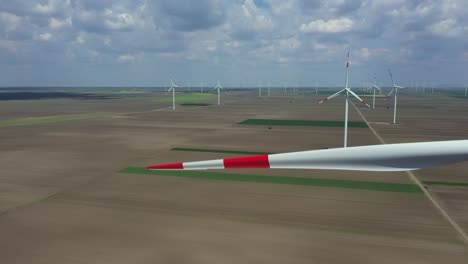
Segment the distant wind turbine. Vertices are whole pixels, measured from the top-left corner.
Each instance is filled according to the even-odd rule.
[[[393,88],[388,95],[389,97],[393,92],[394,94],[394,111],[393,124],[396,124],[397,106],[397,97],[398,89],[403,89],[406,87],[398,86],[397,86],[394,80],[390,69],[388,69],[389,74],[393,84]]]
[[[173,111],[175,111],[175,88],[178,88],[178,86],[174,84],[172,80],[171,81],[171,86],[169,90],[168,91],[168,92],[172,91],[173,103]]]
[[[326,102],[335,97],[336,97],[342,93],[345,92],[345,112],[344,133],[344,148],[348,147],[347,146],[348,126],[348,108],[349,94],[350,94],[356,98],[364,105],[365,105],[370,108],[370,107],[366,102],[366,101],[362,99],[349,88],[348,87],[349,65],[349,51],[347,54],[346,73],[346,75],[345,88],[334,94],[320,101],[319,104]]]
[[[217,85],[212,89],[217,89],[218,98],[218,102],[217,103],[219,107],[220,104],[220,89],[224,89],[223,88],[221,85],[219,79],[217,83]]]
[[[372,109],[375,109],[376,93],[376,89],[378,89],[381,93],[381,89],[377,84],[376,78],[374,76],[374,83],[371,87],[371,88],[373,91],[373,100]]]

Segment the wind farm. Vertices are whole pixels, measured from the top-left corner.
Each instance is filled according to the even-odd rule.
[[[458,205],[466,203],[466,162],[441,164],[412,172],[422,187],[412,180],[404,170],[390,172],[337,170],[341,166],[358,166],[364,160],[357,153],[349,155],[357,160],[341,164],[333,152],[343,148],[343,88],[319,88],[326,93],[342,91],[342,95],[318,105],[314,85],[310,93],[293,100],[273,95],[283,94],[283,87],[271,88],[271,96],[258,97],[258,87],[239,90],[229,86],[230,94],[224,94],[222,107],[217,111],[211,111],[218,103],[217,92],[200,94],[177,90],[176,102],[166,89],[142,88],[126,93],[128,89],[74,90],[67,92],[91,99],[78,100],[62,91],[48,90],[46,95],[58,93],[65,97],[60,99],[2,101],[2,111],[6,119],[0,122],[1,134],[5,141],[1,170],[4,186],[9,186],[1,207],[6,217],[1,218],[2,242],[15,233],[16,241],[30,241],[34,244],[39,234],[80,226],[80,233],[69,233],[65,248],[73,244],[74,239],[96,233],[100,237],[77,251],[70,248],[60,252],[69,257],[86,252],[97,246],[112,251],[106,232],[114,232],[127,223],[137,242],[144,236],[144,243],[168,243],[163,230],[174,229],[174,235],[180,230],[186,237],[172,236],[169,240],[187,249],[193,239],[200,243],[197,253],[214,254],[208,245],[212,242],[225,243],[237,251],[241,245],[250,247],[258,243],[225,238],[235,234],[241,238],[248,235],[262,242],[265,250],[274,245],[263,232],[283,236],[283,246],[279,251],[291,258],[295,242],[324,249],[323,241],[363,252],[372,247],[375,256],[388,257],[394,253],[393,244],[404,244],[404,253],[396,259],[424,259],[428,262],[449,259],[456,263],[465,261],[464,241],[457,230],[429,201],[423,191],[428,192],[457,225],[463,234],[467,232],[465,220],[468,212]],[[384,107],[392,98],[376,97],[377,103],[374,111],[349,100],[348,134],[350,139],[347,151],[371,145],[384,150],[366,150],[370,164],[379,164],[380,155],[394,155],[385,149],[389,144],[457,140],[453,144],[465,151],[464,130],[468,125],[462,121],[467,100],[451,97],[450,92],[423,99],[411,90],[398,90],[399,119],[397,124],[392,124],[393,109]],[[299,152],[305,150],[317,151],[315,156],[338,162],[328,164],[327,170],[291,169],[280,165],[276,170],[250,168],[224,171],[221,167],[212,167],[218,170],[146,170],[147,165],[208,160],[235,159],[246,156],[277,155],[284,152]],[[140,244],[129,240],[126,234],[117,232],[117,237],[131,249]],[[3,255],[7,258],[19,255],[17,249],[12,247]],[[33,171],[13,169],[25,161]],[[315,254],[307,250],[296,257],[307,259]],[[52,248],[53,241],[43,237],[41,245]],[[51,107],[49,102],[63,102],[63,107]],[[427,145],[426,154],[440,146]],[[445,160],[443,156],[426,157],[431,160]],[[21,225],[24,221],[31,222],[27,230]],[[34,90],[29,93],[38,95],[47,91]],[[407,156],[408,165],[418,157]],[[105,157],[106,162],[97,162],[96,157]],[[27,104],[30,112],[19,111]],[[46,255],[38,254],[39,258],[47,259]],[[196,106],[184,106],[189,102]]]

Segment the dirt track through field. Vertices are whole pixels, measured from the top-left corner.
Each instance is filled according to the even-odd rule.
[[[433,205],[436,209],[449,223],[455,230],[459,236],[459,238],[463,241],[466,246],[468,246],[468,236],[458,224],[447,212],[442,206],[429,192],[422,183],[416,176],[412,171],[406,171],[407,174],[412,181],[421,188],[425,195]],[[350,101],[358,113],[366,123],[372,132],[378,139],[382,144],[387,144],[383,139],[370,124],[362,113],[356,105]]]

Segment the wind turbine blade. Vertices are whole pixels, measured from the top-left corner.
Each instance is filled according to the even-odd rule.
[[[457,140],[453,141],[424,142],[365,146],[342,148],[315,150],[277,154],[221,159],[192,162],[177,163],[148,166],[147,169],[152,170],[196,170],[219,169],[313,169],[340,170],[375,171],[406,171],[427,168],[461,162],[468,160],[468,140]]]
[[[391,96],[393,93],[395,89],[394,87],[389,93],[387,96]]]
[[[336,97],[341,93],[347,89],[343,89],[337,92],[338,93],[333,94],[330,96],[326,98],[325,98],[319,102],[317,103],[319,104],[328,102],[329,100],[334,98],[335,97]]]
[[[381,88],[374,84],[372,87],[373,88],[377,88],[375,89],[381,90]]]
[[[168,92],[172,91],[173,87],[171,87],[168,91]]]
[[[350,89],[348,89],[350,88],[346,89],[349,93],[359,100],[361,103],[362,104],[370,108],[370,107],[369,103],[368,105],[366,101],[362,99]]]

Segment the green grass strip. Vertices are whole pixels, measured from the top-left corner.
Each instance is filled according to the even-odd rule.
[[[209,106],[213,104],[203,103],[183,103],[179,105],[186,106]]]
[[[372,98],[375,96],[372,94],[360,94],[357,96],[364,98]],[[376,93],[375,97],[378,98],[386,98],[389,96],[385,95],[377,95]]]
[[[180,148],[176,147],[171,149],[171,150],[176,151],[186,151],[199,152],[218,153],[237,154],[257,155],[267,154],[271,154],[273,153],[260,152],[244,151],[228,150],[208,149],[188,148]]]
[[[303,96],[290,96],[282,95],[278,95],[276,96],[257,96],[257,98],[266,99],[300,99],[305,97]]]
[[[425,184],[433,185],[437,185],[454,186],[464,186],[468,187],[468,183],[453,182],[449,182],[433,181],[421,181]]]
[[[189,171],[147,170],[146,168],[138,167],[128,167],[119,171],[120,173],[139,174],[179,177],[210,180],[231,181],[263,183],[281,184],[294,185],[311,186],[328,187],[354,189],[392,192],[415,193],[419,194],[422,193],[421,189],[416,185],[412,184],[390,183],[347,180],[324,179],[276,176],[265,176],[240,174],[222,173],[202,171]]]
[[[180,104],[183,103],[195,103],[202,102],[213,99],[217,96],[216,94],[206,93],[193,93],[189,94],[185,94],[183,95],[178,94],[175,99],[176,103]],[[152,101],[157,102],[172,102],[172,94],[171,96],[162,98],[155,98],[151,99]]]
[[[344,127],[344,121],[324,121],[302,120],[285,120],[263,119],[248,119],[238,123],[244,125],[254,125],[277,126],[305,126],[326,127]],[[366,128],[368,127],[366,123],[362,122],[350,121],[347,125],[352,128]]]
[[[460,94],[456,95],[449,95],[449,97],[461,99],[468,99],[468,97],[464,96],[464,94]]]
[[[18,126],[23,125],[42,124],[47,123],[51,123],[67,121],[83,119],[100,117],[104,117],[114,115],[111,113],[105,113],[100,112],[96,113],[72,114],[63,115],[59,115],[39,117],[22,118],[16,119],[4,120],[0,120],[0,127]]]

